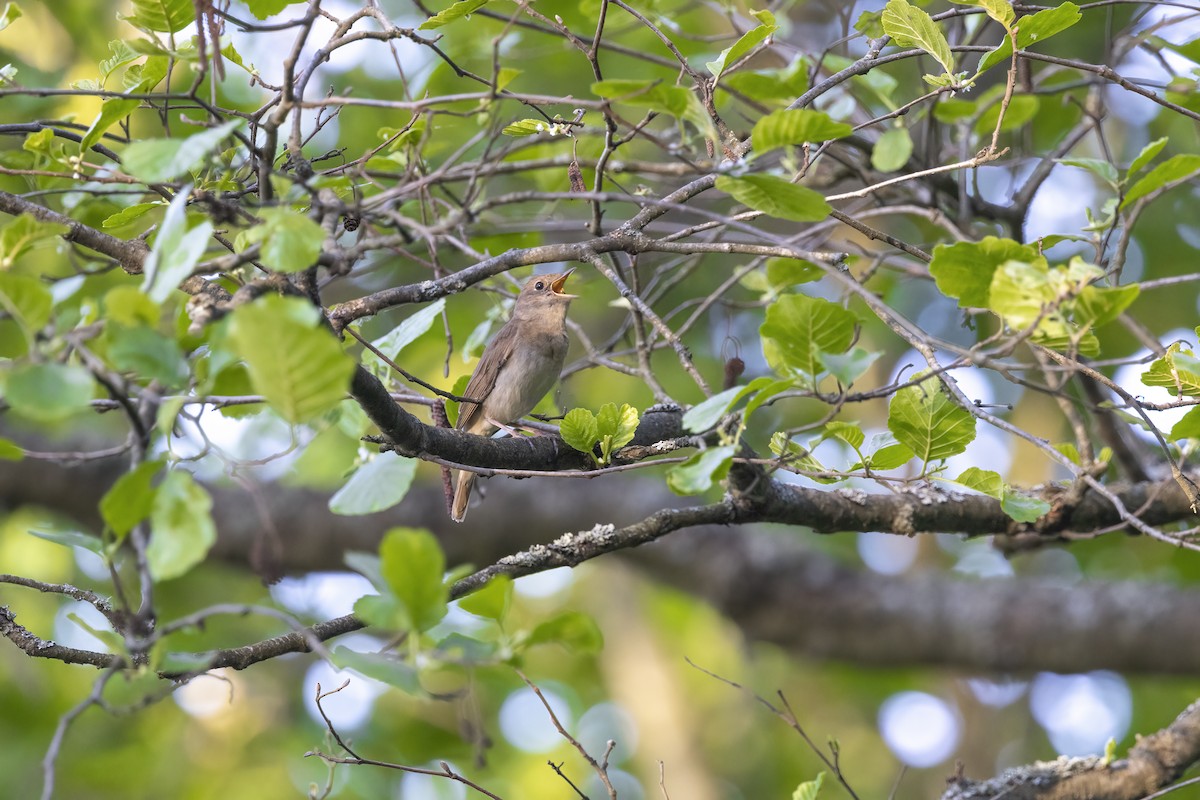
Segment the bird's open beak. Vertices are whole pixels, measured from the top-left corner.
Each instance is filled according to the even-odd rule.
[[[563,273],[554,280],[551,284],[551,288],[554,294],[565,299],[570,299],[578,297],[578,295],[565,294],[563,291],[566,281],[576,269],[572,268]]]

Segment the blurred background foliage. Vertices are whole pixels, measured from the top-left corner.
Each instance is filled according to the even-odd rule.
[[[692,799],[781,797],[825,768],[797,734],[755,700],[690,665],[685,659],[777,702],[781,691],[814,741],[837,740],[847,777],[862,796],[914,798],[939,794],[957,758],[975,775],[1059,753],[1098,752],[1112,736],[1123,751],[1139,733],[1158,729],[1197,696],[1197,679],[1135,676],[967,675],[949,669],[875,668],[798,659],[775,647],[744,640],[735,627],[689,595],[657,585],[624,563],[604,559],[563,575],[521,579],[508,624],[527,629],[563,610],[585,611],[603,634],[604,648],[575,653],[553,644],[529,651],[522,671],[557,703],[563,723],[598,757],[613,738],[611,762],[623,797],[657,797],[660,766],[672,796]],[[502,797],[572,796],[547,759],[594,798],[596,782],[509,666],[461,669],[441,665],[422,679],[445,699],[415,698],[353,673],[337,673],[313,656],[290,655],[246,670],[197,679],[168,697],[158,681],[116,677],[104,692],[112,714],[90,709],[72,724],[60,746],[57,796],[67,798],[291,798],[331,779],[310,750],[335,751],[312,703],[316,687],[350,686],[324,701],[340,732],[370,758],[434,767],[443,759]],[[1003,559],[982,540],[841,535],[805,537],[809,545],[850,564],[913,577],[958,571],[965,580],[1002,580],[1013,573],[1057,580],[1124,579],[1194,586],[1200,571],[1187,553],[1141,539],[1111,536]],[[126,3],[20,1],[25,16],[0,35],[0,62],[16,66],[22,87],[61,87],[95,79],[112,41],[133,37]],[[11,797],[37,797],[42,779],[40,763],[63,716],[89,695],[95,671],[31,658],[6,645],[0,649],[0,767]],[[256,410],[222,412],[228,457],[199,466],[208,480],[275,479],[328,491],[338,487],[359,457],[360,414],[348,408],[314,426],[315,435],[298,457],[258,468],[238,462],[288,447],[291,434],[279,420]],[[508,87],[518,94],[591,97],[584,60],[561,38],[477,14],[439,43],[460,67],[489,76],[494,62],[520,70]],[[309,622],[345,612],[366,587],[330,562],[327,573],[288,577],[271,589],[238,565],[210,563],[159,588],[159,618],[170,619],[218,602],[279,605]],[[366,42],[340,51],[313,79],[310,94],[396,99],[480,91],[409,43]],[[452,297],[446,307],[452,353],[440,324],[405,352],[406,367],[447,390],[470,371],[484,341],[503,318],[503,294],[476,292]],[[72,530],[79,524],[49,508],[13,508],[0,526],[0,564],[6,570],[105,591],[107,576],[89,556],[28,535],[30,530]],[[977,175],[983,194],[1000,203],[1015,180],[1081,120],[1093,98],[1083,84],[1037,96],[1024,122],[1001,136],[1014,155]],[[1171,193],[1137,223],[1126,278],[1143,281],[1191,271],[1199,238],[1196,185]],[[715,383],[730,354],[746,359],[748,380],[766,372],[758,336],[764,286],[750,279],[685,337],[699,370]],[[802,76],[871,4],[800,2],[774,6],[782,44],[748,66],[754,70],[785,70],[800,58]],[[579,215],[561,203],[530,203],[490,209],[472,225],[471,248],[486,254],[583,235]],[[1171,152],[1196,152],[1196,123],[1109,86],[1107,140],[1122,165],[1154,138],[1170,136]],[[13,270],[55,278],[70,298],[55,311],[91,319],[128,276],[79,261],[80,251],[47,245],[23,254]],[[406,110],[348,104],[304,149],[318,169],[357,157],[412,121]],[[986,319],[968,328],[952,300],[900,270],[884,270],[871,289],[928,332],[968,345],[988,333]],[[419,157],[431,167],[462,148],[481,153],[491,139],[476,134],[522,115],[516,105],[471,98],[438,107]],[[726,5],[659,0],[636,5],[666,31],[691,63],[700,65],[732,42]],[[1100,210],[1105,190],[1089,173],[1060,166],[1024,224],[1025,237],[1080,233],[1085,205]],[[603,54],[605,77],[674,81],[679,70],[647,27],[615,13],[605,37],[623,48]],[[366,767],[338,767],[332,779],[336,798],[449,798],[469,795],[461,785]],[[1132,2],[1089,12],[1050,47],[1054,55],[1091,61],[1113,31],[1154,24],[1170,13]],[[548,410],[618,401],[644,409],[655,397],[639,379],[575,362]],[[0,596],[26,627],[66,644],[98,646],[68,615],[88,616],[84,605],[6,586]],[[488,177],[486,196],[526,190],[564,191],[571,141],[508,141],[505,160],[558,159],[544,170]],[[0,121],[53,120],[87,126],[101,108],[88,94],[43,95],[7,88],[0,97]],[[616,293],[594,273],[579,272],[571,318],[594,340],[603,341],[627,316]],[[329,304],[429,276],[420,259],[376,252],[371,267],[327,286]],[[980,376],[974,398],[1015,405],[1011,421],[1054,441],[1068,435],[1051,401]],[[1194,290],[1145,292],[1131,310],[1158,336],[1193,327],[1198,312]],[[257,640],[280,630],[272,619],[225,617],[173,639],[176,648],[198,651]],[[141,194],[78,195],[68,180],[38,179],[45,201],[96,227]],[[836,101],[881,113],[925,91],[911,59],[879,70],[895,80],[889,97],[863,78]],[[1022,486],[1059,477],[1021,441],[992,439],[975,452]],[[229,23],[226,40],[269,82],[277,81],[291,33],[246,33]],[[694,263],[660,308],[680,308],[676,323],[730,275],[717,259]],[[883,354],[870,375],[880,385],[913,357],[870,312],[851,304],[863,323],[861,342]],[[749,436],[761,448],[772,432],[818,420],[827,408],[815,401],[768,410]],[[268,95],[228,62],[228,77],[212,90],[219,106],[253,112]],[[99,415],[35,431],[55,443],[118,436],[121,420]],[[538,0],[536,12],[575,31],[591,31],[600,3]],[[1195,79],[1195,63],[1158,65],[1142,49],[1113,67],[1155,80]],[[658,351],[653,366],[667,393],[686,404],[702,399],[669,350]],[[732,129],[744,136],[760,114],[755,105],[719,92],[717,106]],[[24,149],[22,136],[0,138],[0,162],[13,171],[59,157]],[[944,232],[913,216],[887,222],[893,235],[914,242],[936,242]],[[366,171],[381,183],[417,156],[413,149],[383,149]],[[1105,355],[1130,357],[1141,345],[1114,325],[1101,333]],[[181,299],[157,325],[191,349],[211,334],[188,340]],[[663,193],[681,181],[674,175],[631,174],[624,189]],[[163,120],[154,109],[131,114],[131,138],[162,136]],[[639,138],[618,152],[618,160],[664,161],[662,148]],[[366,339],[382,336],[412,311],[397,307],[363,324]],[[425,17],[409,2],[386,0],[380,6],[397,25],[416,25]],[[0,323],[0,356],[23,356],[26,344],[12,320]],[[1182,24],[1158,33],[1180,44],[1195,39],[1197,14],[1180,12]],[[833,167],[813,179],[830,187],[854,181],[853,169]],[[996,69],[961,101],[976,103],[1004,80]],[[882,425],[886,400],[854,409],[863,424]],[[129,239],[162,219],[156,211],[114,232]],[[248,380],[234,370],[213,393],[248,393]],[[922,109],[901,124],[928,133],[938,122]],[[944,159],[937,136],[918,137],[932,164]],[[25,193],[32,179],[4,173],[0,188]],[[832,48],[830,55],[856,57],[865,46],[860,38]],[[458,611],[445,625],[475,631],[481,622]],[[579,158],[597,157],[600,138],[580,138]],[[170,135],[179,138],[200,130],[170,116]],[[169,86],[185,89],[194,73],[181,66]],[[848,262],[856,273],[870,266],[868,249]],[[444,268],[466,267],[469,257],[442,255]],[[422,463],[418,481],[439,481],[437,468]],[[872,141],[851,137],[845,146],[867,153]],[[659,137],[676,138],[673,124],[655,124]],[[360,651],[384,642],[358,633]],[[337,15],[353,9],[343,2],[324,4]],[[249,21],[251,14],[235,2],[229,13]],[[288,6],[277,19],[293,18],[304,6]],[[503,275],[487,285],[512,292]],[[1084,247],[1054,249],[1059,260]],[[613,204],[610,219],[633,211]]]

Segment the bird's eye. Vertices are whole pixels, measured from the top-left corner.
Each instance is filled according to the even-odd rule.
[[[544,282],[540,281],[538,281],[535,285],[535,289],[539,291],[544,290],[545,286]]]

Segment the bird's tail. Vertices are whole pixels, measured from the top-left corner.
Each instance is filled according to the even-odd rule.
[[[476,474],[466,470],[460,470],[457,475],[451,513],[451,518],[456,522],[462,522],[465,518],[469,503],[472,488],[476,478]]]

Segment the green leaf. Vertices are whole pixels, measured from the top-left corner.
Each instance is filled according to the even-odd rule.
[[[1004,111],[1004,118],[1000,125],[1000,131],[1004,132],[1018,129],[1033,120],[1040,107],[1040,101],[1037,96],[1025,94],[1019,94],[1012,97],[1008,106]],[[994,131],[1000,118],[1002,103],[998,101],[988,107],[975,122],[974,130],[981,135],[989,134]]]
[[[806,64],[804,58],[797,58],[787,68],[755,71],[743,70],[725,75],[721,82],[720,87],[727,90],[735,91],[759,102],[768,103],[782,101],[790,102],[804,93],[808,87]]]
[[[1047,306],[1052,305],[1056,299],[1056,293],[1047,269],[1019,261],[1009,261],[1001,265],[995,270],[989,293],[988,307],[1000,315],[1012,329],[1022,329],[1038,321],[1038,331],[1051,336],[1064,336],[1068,334],[1061,312],[1057,310],[1046,311]]]
[[[22,16],[22,12],[19,6],[11,2],[6,2],[0,13],[0,31],[5,29]]]
[[[387,532],[380,547],[382,575],[401,606],[407,629],[424,632],[440,622],[447,612],[448,588],[444,582],[445,558],[437,541],[426,529],[394,528]]]
[[[929,269],[939,290],[945,295],[956,298],[962,308],[988,308],[993,275],[997,267],[1008,261],[1018,261],[1046,266],[1046,261],[1033,246],[1020,244],[1012,240],[989,236],[978,242],[961,242],[950,245],[939,245],[934,248]]]
[[[881,19],[882,15],[882,11],[863,11],[854,24],[854,29],[861,33],[869,39],[875,39],[880,38],[885,35]]]
[[[817,221],[826,218],[831,208],[820,193],[777,177],[768,175],[746,175],[739,178],[722,175],[716,178],[716,188],[731,195],[740,202],[756,210],[777,218],[803,222]]]
[[[1131,177],[1150,163],[1162,150],[1168,142],[1168,137],[1162,137],[1146,145],[1135,158],[1131,164],[1127,172],[1127,176]]]
[[[792,800],[816,800],[822,786],[825,774],[822,770],[814,780],[803,782],[794,790]]]
[[[869,464],[872,469],[884,471],[894,469],[902,466],[916,456],[908,446],[897,442],[879,447],[867,459]]]
[[[362,515],[380,512],[397,505],[407,494],[416,472],[416,460],[383,452],[359,467],[329,501],[329,508],[333,513],[341,515]]]
[[[866,436],[858,424],[840,421],[831,421],[824,426],[824,438],[832,437],[843,441],[857,451],[863,446]]]
[[[975,467],[970,467],[957,477],[956,482],[973,490],[996,499],[1001,499],[1005,493],[1007,487],[999,473],[989,470],[985,470]]]
[[[569,126],[548,122],[543,119],[526,118],[510,124],[501,130],[501,134],[514,137],[521,137],[546,133],[552,136],[566,134],[569,130]]]
[[[104,310],[110,322],[128,327],[133,327],[138,325],[155,326],[160,318],[160,308],[136,287],[121,284],[106,292],[103,301]]]
[[[990,18],[1001,24],[1006,30],[1010,29],[1015,19],[1015,13],[1010,3],[1006,0],[951,0],[953,3],[983,8]]]
[[[168,207],[158,231],[150,254],[145,263],[141,288],[155,303],[162,303],[190,276],[193,269],[203,255],[214,229],[212,223],[205,220],[192,229],[187,228],[186,207],[191,191],[190,184],[179,191]]]
[[[103,541],[95,536],[77,531],[70,530],[60,531],[39,531],[30,529],[29,533],[35,537],[67,547],[79,547],[102,557],[106,554]]]
[[[913,142],[907,128],[895,127],[886,131],[876,142],[872,150],[871,161],[873,168],[881,172],[893,172],[901,169],[906,165],[913,151]]]
[[[1033,523],[1051,510],[1051,504],[1041,499],[1014,491],[1008,487],[1001,499],[1001,510],[1016,522],[1025,523]]]
[[[1019,22],[1017,37],[1018,48],[1023,50],[1069,28],[1078,22],[1082,16],[1078,6],[1071,2],[1065,2],[1058,5],[1021,18]],[[1012,46],[1011,38],[1006,35],[1002,44],[988,53],[981,60],[977,71],[982,72],[1001,62],[1011,62]]]
[[[9,439],[0,438],[0,460],[9,461],[20,461],[24,459],[24,450]]]
[[[258,19],[263,20],[280,13],[288,6],[300,0],[247,0],[246,5],[250,10]]]
[[[599,439],[599,433],[597,420],[590,410],[582,408],[576,408],[567,412],[559,427],[560,435],[568,445],[577,450],[591,455]]]
[[[135,222],[151,210],[166,207],[163,202],[148,202],[131,205],[111,215],[103,220],[102,227],[106,229],[116,229]]]
[[[488,3],[490,0],[459,0],[448,8],[429,18],[419,26],[418,30],[430,30],[442,27],[470,15]]]
[[[151,380],[157,381],[166,388],[173,389],[186,385],[190,373],[179,345],[174,340],[144,325],[131,327],[115,324],[107,327],[106,338],[109,343],[109,357],[113,365],[120,371],[133,373],[137,379],[147,382]]]
[[[667,473],[667,483],[670,489],[677,494],[684,495],[700,494],[710,489],[714,483],[724,479],[730,469],[735,449],[735,445],[725,445],[704,450],[690,457],[687,461],[672,468]]]
[[[417,667],[400,660],[394,654],[380,653],[361,653],[339,645],[332,650],[331,655],[333,664],[340,669],[350,669],[364,676],[387,684],[409,694],[422,694]]]
[[[708,430],[721,419],[735,400],[740,397],[743,387],[738,386],[728,389],[710,397],[688,410],[684,415],[682,421],[684,429],[693,433],[701,433]]]
[[[956,403],[947,393],[938,378],[930,376],[920,383],[899,390],[889,403],[888,428],[900,443],[905,445],[925,463],[942,460],[965,451],[967,446],[975,437],[975,420],[968,411]]]
[[[14,368],[8,375],[5,398],[15,412],[38,422],[52,422],[65,419],[88,408],[94,392],[94,384],[91,374],[83,367],[54,363],[23,364]]]
[[[69,612],[66,616],[71,621],[101,642],[109,653],[126,653],[125,638],[108,628],[97,628],[91,625],[73,612]]]
[[[325,232],[321,226],[303,214],[288,208],[263,208],[257,213],[264,221],[243,232],[239,238],[239,243],[243,249],[253,244],[261,244],[259,260],[264,266],[277,272],[288,273],[302,271],[315,265],[325,240]]]
[[[64,234],[68,232],[68,227],[61,224],[41,221],[27,213],[22,213],[0,226],[0,271],[6,270],[13,266],[20,255],[24,252]]]
[[[1082,465],[1082,459],[1075,445],[1069,442],[1053,443],[1053,448],[1063,455],[1076,465]]]
[[[114,123],[126,117],[140,105],[141,100],[116,97],[108,99],[102,104],[100,113],[86,132],[80,144],[80,153],[86,153]]]
[[[154,494],[150,516],[151,536],[146,554],[150,575],[158,582],[182,576],[203,560],[216,539],[216,529],[211,517],[212,500],[207,491],[195,482],[187,471],[174,470],[168,473]]]
[[[1174,156],[1156,166],[1132,186],[1126,194],[1120,205],[1122,210],[1142,197],[1193,176],[1200,172],[1200,154],[1187,153]]]
[[[843,386],[850,386],[869,369],[871,365],[883,354],[877,351],[868,351],[860,347],[856,347],[847,354],[838,354],[818,352],[817,357],[823,368]]]
[[[752,131],[752,145],[755,153],[761,154],[780,147],[802,144],[808,142],[820,142],[849,136],[854,130],[848,123],[834,121],[827,113],[808,109],[787,109],[774,112],[760,119],[755,125]]]
[[[1119,175],[1115,166],[1108,161],[1102,159],[1088,158],[1063,158],[1057,159],[1058,163],[1083,169],[1093,173],[1115,188],[1119,180]]]
[[[950,74],[954,72],[953,58],[949,45],[944,35],[926,12],[909,4],[906,0],[889,0],[883,11],[881,20],[884,31],[900,46],[920,48],[935,58],[943,68],[945,73]]]
[[[760,329],[768,362],[777,372],[790,370],[815,379],[823,369],[819,353],[843,353],[848,349],[854,337],[856,319],[852,312],[830,301],[805,295],[789,294],[781,297],[767,308],[764,322]]]
[[[126,173],[144,183],[164,183],[194,169],[234,131],[245,125],[242,120],[235,119],[214,128],[195,134],[184,139],[152,139],[134,142],[125,149],[122,155],[122,169]]]
[[[574,611],[565,611],[550,619],[537,625],[526,640],[526,646],[545,644],[559,644],[569,651],[583,655],[595,654],[603,648],[603,636],[598,626],[592,618],[580,612]]]
[[[784,432],[775,432],[769,442],[769,448],[774,455],[787,461],[791,468],[807,473],[814,473],[806,476],[811,480],[825,484],[835,483],[843,479],[838,477],[820,477],[815,474],[829,472],[816,458],[809,449],[792,440]]]
[[[750,12],[761,24],[743,34],[731,47],[727,48],[720,53],[717,59],[706,63],[707,68],[713,76],[714,82],[718,81],[726,68],[735,63],[774,33],[778,28],[773,15],[768,10]]]
[[[627,404],[622,404],[619,409],[615,403],[606,403],[599,410],[596,417],[597,427],[602,455],[601,462],[608,465],[611,454],[630,442],[635,436],[639,419],[636,409]]]
[[[711,132],[712,122],[694,92],[684,87],[670,85],[658,80],[609,79],[591,84],[591,91],[597,96],[662,112],[681,120],[688,120],[699,129],[707,133]]]
[[[345,397],[354,365],[333,336],[316,325],[319,311],[302,299],[267,296],[237,309],[232,316],[229,336],[235,350],[246,362],[253,386],[286,421],[293,423],[305,422],[333,408]]]
[[[1169,438],[1173,440],[1188,439],[1200,439],[1200,406],[1194,406],[1181,418],[1174,424],[1170,431]]]
[[[145,461],[131,471],[123,473],[101,499],[99,509],[104,522],[119,540],[126,536],[134,526],[149,516],[154,506],[156,490],[151,483],[163,466],[162,461]]]
[[[445,298],[440,298],[411,314],[389,332],[372,343],[375,348],[394,361],[403,349],[429,330],[433,324],[441,315],[445,306]],[[382,363],[371,351],[363,351],[363,364],[369,368],[383,367]]]
[[[128,19],[137,26],[150,31],[174,33],[178,32],[195,20],[194,8],[190,0],[132,0],[133,13]]]
[[[1142,374],[1141,379],[1146,386],[1161,386],[1169,389],[1178,395],[1200,396],[1200,360],[1195,357],[1190,349],[1186,348],[1178,341],[1169,346],[1164,356],[1154,361],[1148,370]]]
[[[767,260],[766,267],[767,280],[770,287],[777,291],[781,289],[818,280],[825,275],[825,270],[813,263],[804,260],[772,257]]]
[[[482,588],[463,598],[459,601],[459,606],[470,613],[500,622],[505,618],[511,603],[513,584],[512,578],[505,575],[499,575],[488,581]]]
[[[32,342],[49,321],[52,311],[53,299],[49,288],[37,279],[29,276],[0,271],[0,307],[15,320],[28,341]]]
[[[1081,290],[1074,302],[1074,319],[1076,324],[1084,328],[1098,327],[1113,321],[1135,301],[1140,293],[1140,288],[1136,283],[1124,286],[1111,288],[1088,286]]]

